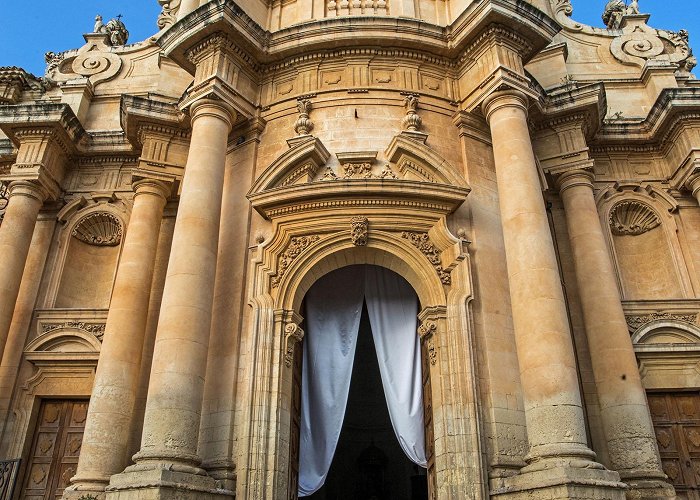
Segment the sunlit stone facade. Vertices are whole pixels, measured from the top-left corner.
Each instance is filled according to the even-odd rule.
[[[638,3],[608,2],[604,30],[576,23],[570,0],[240,0],[166,0],[151,39],[124,46],[128,34],[120,20],[98,21],[81,48],[47,56],[46,76],[40,79],[16,67],[0,68],[0,177],[6,202],[0,232],[0,460],[17,459],[15,498],[110,499],[295,499],[298,464],[298,362],[304,337],[303,296],[320,276],[350,264],[372,264],[393,270],[412,284],[420,303],[418,335],[422,342],[429,499],[667,499],[695,497],[700,479],[700,91],[686,34],[655,29]]]

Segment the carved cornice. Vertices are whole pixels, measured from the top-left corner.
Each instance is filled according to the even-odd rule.
[[[45,134],[49,128],[62,149],[67,153],[75,152],[78,142],[85,133],[84,129],[68,104],[23,104],[11,106],[0,106],[0,128],[16,146],[21,142],[21,138],[33,133]]]
[[[94,335],[101,343],[105,332],[106,323],[98,323],[79,321],[64,321],[62,322],[41,322],[41,333],[46,334],[54,331],[68,329],[78,329]]]

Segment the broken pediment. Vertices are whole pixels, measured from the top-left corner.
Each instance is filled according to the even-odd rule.
[[[311,210],[317,211],[343,207],[387,207],[421,209],[440,214],[451,213],[464,201],[470,190],[465,180],[454,167],[424,143],[400,134],[392,140],[382,160],[377,151],[337,152],[334,159],[318,138],[311,137],[295,144],[273,162],[254,184],[248,196],[254,208],[264,217],[269,219]]]

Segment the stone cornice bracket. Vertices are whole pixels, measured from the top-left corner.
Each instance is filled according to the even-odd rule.
[[[528,40],[508,27],[500,24],[493,24],[486,28],[463,54],[459,62],[459,77],[460,85],[464,90],[464,98],[459,109],[467,111],[475,111],[485,99],[495,91],[512,89],[535,98],[539,96],[532,83],[525,72],[524,63],[532,52],[532,47]]]
[[[299,117],[294,124],[294,129],[298,137],[299,136],[305,136],[310,134],[313,129],[314,125],[309,116],[312,106],[311,100],[306,98],[300,98],[297,103],[297,108],[299,113]]]
[[[182,177],[189,145],[189,117],[180,111],[175,104],[135,96],[123,95],[121,102],[121,124],[127,138],[134,148],[141,151],[138,166],[132,174],[132,182],[144,179],[158,180],[174,188]]]
[[[285,352],[284,357],[286,366],[291,368],[293,364],[295,346],[303,340],[305,333],[296,323],[289,323],[284,327],[285,345]]]
[[[69,164],[68,160],[77,153],[77,144],[84,135],[84,131],[76,116],[67,104],[26,105],[6,106],[0,107],[0,128],[18,149],[17,157],[9,172],[0,175],[0,180],[8,182],[27,181],[38,183],[51,199],[57,199],[60,194],[62,182]]]
[[[249,118],[255,116],[255,107],[241,96],[235,89],[241,69],[235,55],[235,44],[225,33],[217,32],[197,44],[187,52],[187,58],[195,67],[195,76],[193,84],[186,91],[179,104],[179,108],[193,116],[192,111],[193,104],[203,99],[211,102],[219,101],[222,108],[227,108],[231,118],[231,126],[235,125],[238,118]]]

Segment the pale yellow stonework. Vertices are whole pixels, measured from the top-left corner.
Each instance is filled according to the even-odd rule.
[[[298,0],[267,2],[256,0],[158,0],[164,8],[150,39],[125,46],[123,24],[98,20],[84,47],[49,55],[43,80],[14,67],[0,68],[0,179],[6,199],[0,234],[0,461],[20,458],[15,499],[62,498],[73,500],[220,499],[296,499],[295,387],[294,360],[303,341],[303,296],[319,277],[343,266],[372,263],[400,274],[414,287],[420,301],[419,326],[429,378],[429,498],[444,500],[665,499],[685,498],[700,484],[699,466],[683,460],[700,450],[700,437],[691,425],[700,414],[700,85],[691,72],[696,62],[685,34],[651,27],[642,2],[626,7],[610,2],[604,30],[576,23],[571,0]],[[63,403],[66,417],[51,414]]]

